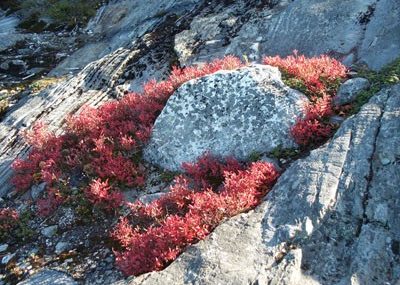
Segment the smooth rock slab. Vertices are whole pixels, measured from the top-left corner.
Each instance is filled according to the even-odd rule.
[[[145,150],[145,158],[149,161],[171,170],[178,170],[183,162],[193,162],[207,150],[218,156],[233,156],[239,159],[247,159],[252,152],[268,152],[280,145],[285,148],[296,146],[290,135],[290,128],[301,113],[304,103],[308,100],[303,94],[288,87],[281,81],[281,75],[277,68],[264,65],[253,65],[231,71],[222,71],[185,83],[174,93],[155,123],[149,144]]]
[[[40,272],[39,272],[28,279],[21,282],[16,285],[39,285],[37,284],[44,285],[77,285],[78,283],[74,281],[71,277],[66,274],[59,271],[51,270],[44,270]]]

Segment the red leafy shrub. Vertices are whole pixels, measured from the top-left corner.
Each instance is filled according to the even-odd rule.
[[[32,145],[32,150],[27,159],[23,160],[19,159],[15,160],[13,164],[13,169],[16,171],[12,181],[17,190],[23,191],[30,187],[33,183],[41,181],[46,181],[47,183],[51,183],[60,177],[61,173],[58,163],[62,157],[61,153],[62,145],[62,141],[49,132],[47,130],[45,124],[39,123],[34,125],[33,129],[25,134],[28,143]]]
[[[334,130],[334,126],[329,123],[329,117],[333,114],[332,101],[332,97],[336,95],[336,91],[341,81],[346,78],[347,68],[342,64],[336,60],[324,55],[318,57],[308,58],[302,55],[298,56],[296,50],[293,55],[283,58],[279,56],[271,57],[265,57],[263,63],[278,67],[283,72],[288,84],[296,87],[301,86],[305,87],[304,91],[311,101],[305,108],[304,116],[298,119],[292,128],[291,133],[296,143],[302,146],[316,145],[321,143],[331,136]]]
[[[0,235],[9,231],[10,231],[17,226],[19,219],[19,215],[16,210],[8,208],[4,208],[0,209]]]
[[[96,179],[89,185],[85,191],[85,193],[90,202],[91,202],[95,205],[108,211],[115,209],[122,205],[123,200],[123,196],[121,192],[115,189],[112,189],[107,180],[103,183],[100,179]]]
[[[334,129],[335,129],[333,125],[329,123],[329,117],[333,115],[332,105],[331,101],[333,100],[327,94],[321,98],[316,99],[316,101],[307,105],[305,109],[304,117],[298,118],[295,124],[291,129],[291,133],[296,143],[302,146],[313,145],[317,145],[323,142],[333,134]]]
[[[182,69],[174,68],[166,81],[157,82],[153,80],[145,84],[142,93],[132,93],[128,94],[118,101],[107,102],[96,109],[87,106],[82,108],[80,113],[69,117],[63,135],[57,136],[46,130],[43,124],[36,124],[32,130],[26,134],[27,141],[32,145],[32,150],[25,160],[18,159],[12,164],[15,171],[13,182],[18,191],[26,191],[32,184],[46,181],[48,189],[56,187],[61,180],[68,181],[72,173],[82,173],[82,176],[95,181],[106,181],[113,188],[140,186],[144,185],[144,169],[138,157],[143,146],[149,138],[155,120],[174,91],[186,81],[212,73],[222,69],[231,69],[240,67],[244,64],[236,57],[228,56],[223,59],[217,60],[200,67],[196,66]],[[108,186],[100,191],[99,184],[93,183],[86,192],[90,200],[96,204],[102,204],[106,209],[119,203],[120,197],[119,192],[105,190]],[[42,201],[39,208],[43,208],[42,213],[50,213],[51,206]],[[104,206],[106,202],[111,202],[111,206]],[[49,193],[49,198],[54,194]],[[50,201],[56,202],[56,198]],[[107,191],[107,195],[103,196]]]
[[[237,162],[232,159],[224,165],[208,155],[200,159],[199,163],[190,165],[190,171],[194,176],[188,173],[177,178],[169,193],[147,205],[138,202],[130,205],[131,213],[126,217],[121,219],[111,236],[119,243],[122,250],[116,252],[116,261],[119,268],[127,275],[137,275],[147,272],[162,269],[172,261],[189,245],[203,239],[224,219],[248,210],[259,204],[262,198],[269,190],[279,175],[271,164],[261,162],[253,163],[246,170]],[[215,185],[214,176],[222,176],[221,185]],[[202,183],[210,177],[214,180],[208,183]]]
[[[53,213],[62,203],[64,199],[63,199],[59,190],[52,188],[48,188],[44,198],[40,199],[37,200],[36,205],[37,207],[38,215],[42,217],[45,217]]]
[[[284,59],[279,56],[271,57],[266,57],[263,59],[263,63],[277,67],[287,74],[303,82],[312,95],[323,95],[330,91],[336,91],[331,89],[331,87],[337,87],[341,80],[346,78],[347,70],[345,66],[338,61],[325,55],[323,55],[316,57],[308,58],[303,55],[298,55],[296,50],[293,55],[288,56]]]
[[[243,167],[233,158],[227,158],[225,163],[220,162],[217,158],[214,157],[208,152],[198,159],[197,163],[183,163],[182,166],[187,175],[191,177],[198,187],[206,188],[209,187],[221,185],[224,179],[223,175],[225,171],[234,171],[241,170]]]

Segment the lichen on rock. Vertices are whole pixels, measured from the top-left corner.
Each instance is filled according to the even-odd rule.
[[[188,82],[179,88],[172,96],[155,123],[150,141],[145,150],[145,158],[153,163],[171,170],[178,170],[183,162],[193,162],[205,152],[209,150],[216,156],[232,156],[244,160],[253,152],[269,152],[279,145],[287,148],[296,146],[290,135],[290,128],[302,111],[303,104],[309,100],[301,93],[288,87],[282,82],[280,73],[277,68],[263,65],[254,65],[230,71],[223,71]]]

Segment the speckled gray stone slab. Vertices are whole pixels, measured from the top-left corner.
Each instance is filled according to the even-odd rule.
[[[263,65],[255,65],[231,71],[221,71],[214,74],[190,81],[181,86],[172,96],[155,123],[151,139],[145,150],[145,158],[149,161],[168,169],[178,170],[183,162],[193,162],[207,150],[218,156],[227,156],[232,155],[239,159],[245,159],[253,152],[267,152],[280,145],[284,147],[295,147],[289,131],[295,120],[301,113],[304,102],[308,100],[303,94],[288,87],[281,81],[281,75],[277,68]]]

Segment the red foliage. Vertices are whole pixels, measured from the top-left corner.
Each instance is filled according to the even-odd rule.
[[[13,229],[18,225],[19,219],[19,215],[16,210],[8,208],[1,208],[0,211],[0,236],[2,236]]]
[[[304,116],[297,119],[296,123],[291,129],[291,133],[296,143],[303,146],[320,144],[332,135],[334,128],[329,122],[329,116],[333,115],[332,102],[332,98],[335,94],[339,82],[346,78],[347,68],[338,61],[325,55],[311,58],[307,58],[303,55],[298,56],[296,50],[293,55],[283,58],[279,56],[271,57],[265,57],[263,63],[278,67],[285,73],[302,81],[308,91],[311,102],[305,108]]]
[[[80,113],[68,118],[64,134],[57,136],[47,131],[44,125],[40,123],[34,126],[32,130],[26,134],[27,140],[32,146],[32,150],[25,160],[18,159],[12,164],[15,171],[13,183],[19,191],[25,191],[34,183],[46,180],[48,187],[57,187],[57,183],[62,179],[67,181],[71,173],[81,173],[94,180],[108,181],[113,185],[124,187],[142,186],[145,180],[142,165],[131,158],[136,156],[149,138],[155,120],[174,91],[186,81],[212,73],[222,69],[233,69],[243,65],[239,58],[228,56],[223,59],[217,60],[200,67],[196,66],[182,69],[174,68],[167,80],[159,82],[152,80],[144,85],[142,94],[134,93],[128,94],[118,101],[107,102],[96,109],[86,106],[81,109]],[[118,200],[117,194],[112,194],[112,203]],[[90,200],[98,202],[97,197]]]
[[[279,56],[271,57],[266,57],[263,59],[263,63],[277,67],[292,76],[303,81],[305,85],[312,93],[321,94],[321,95],[325,94],[330,84],[337,84],[339,80],[346,78],[347,68],[338,61],[325,55],[322,55],[318,57],[307,58],[303,55],[298,55],[296,49],[293,55],[288,56],[284,59]]]
[[[303,118],[298,118],[295,124],[291,129],[291,133],[296,143],[302,146],[313,145],[319,144],[323,142],[333,134],[334,128],[329,122],[329,117],[333,115],[331,99],[327,94],[321,98],[319,98],[313,103],[308,104],[305,109],[305,114]]]
[[[112,236],[124,249],[116,253],[116,261],[119,268],[127,275],[136,275],[155,270],[161,270],[178,256],[188,245],[205,238],[223,219],[248,210],[256,206],[268,191],[279,175],[271,164],[259,162],[251,164],[245,171],[238,163],[232,159],[224,165],[208,154],[197,163],[190,166],[191,173],[195,173],[193,177],[189,174],[177,178],[171,192],[147,205],[137,203],[130,205],[131,211],[129,216],[121,219]],[[212,185],[216,182],[204,183],[211,174],[222,175],[221,185]],[[202,187],[203,184],[214,187]],[[189,184],[195,187],[190,189]],[[219,186],[223,187],[219,191]]]
[[[92,182],[89,186],[85,191],[86,196],[87,196],[89,201],[90,201],[95,205],[99,207],[109,211],[117,208],[122,205],[123,197],[122,193],[115,189],[112,189],[107,180],[103,182],[99,179],[97,179],[92,181]]]
[[[233,158],[227,158],[225,163],[220,162],[220,161],[211,155],[212,154],[208,152],[198,159],[197,163],[183,163],[182,167],[186,173],[190,176],[197,185],[198,186],[204,188],[210,187],[221,184],[223,180],[224,171],[228,171],[232,172],[240,170],[243,168],[238,161]]]
[[[46,197],[41,199],[38,199],[36,203],[38,215],[42,217],[46,217],[53,213],[62,203],[64,199],[62,197],[59,191],[59,190],[52,188],[48,188],[46,193]]]
[[[34,182],[43,181],[47,182],[49,185],[60,177],[61,173],[58,163],[62,158],[61,152],[62,148],[62,141],[49,132],[44,124],[39,122],[35,125],[31,131],[24,133],[27,140],[32,146],[32,150],[27,159],[25,160],[18,159],[14,161],[12,166],[15,172],[12,182],[18,191],[23,191],[29,188]]]

